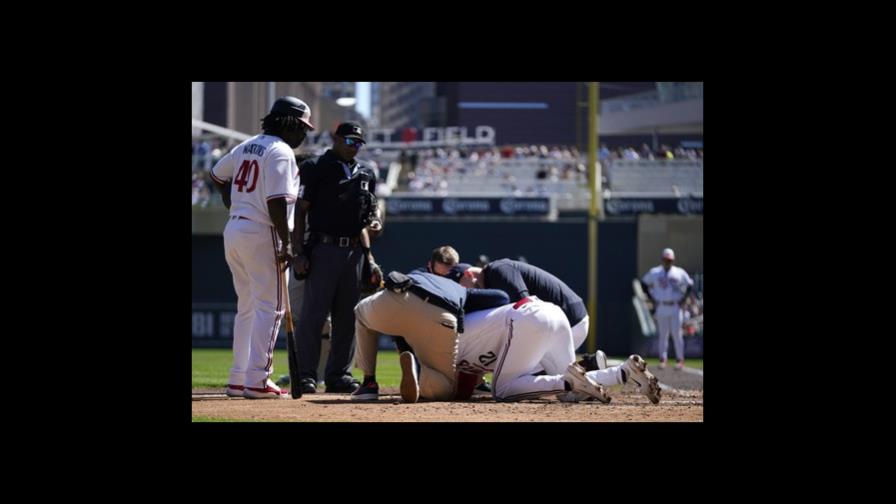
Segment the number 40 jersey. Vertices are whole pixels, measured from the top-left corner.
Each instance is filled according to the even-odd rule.
[[[225,183],[232,180],[230,215],[243,217],[262,224],[273,226],[268,212],[267,201],[276,198],[287,198],[287,221],[292,231],[293,216],[299,185],[299,171],[293,150],[278,136],[261,134],[248,139],[237,146],[219,160],[211,171],[211,177],[218,182]]]

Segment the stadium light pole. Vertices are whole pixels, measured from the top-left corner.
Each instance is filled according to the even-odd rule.
[[[591,196],[588,223],[588,303],[589,329],[587,349],[589,353],[593,353],[597,350],[596,311],[598,291],[597,286],[597,268],[599,200],[601,185],[601,175],[597,165],[597,159],[596,155],[598,139],[598,82],[588,82],[588,165]]]

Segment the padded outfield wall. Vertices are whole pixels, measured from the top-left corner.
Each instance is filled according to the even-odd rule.
[[[387,272],[391,270],[407,271],[425,264],[433,248],[449,243],[457,249],[463,262],[475,263],[481,253],[492,259],[524,257],[527,261],[549,271],[564,281],[587,302],[587,219],[582,215],[561,217],[557,222],[505,221],[496,222],[443,220],[387,221],[385,234],[375,242],[373,250],[377,260]],[[652,250],[639,250],[639,243],[653,245],[668,240],[659,234],[676,233],[676,243],[688,243],[687,248],[700,251],[699,268],[702,272],[702,216],[670,217],[675,222],[667,226],[657,225],[666,219],[661,216],[644,217],[650,221],[639,227],[640,216],[607,218],[599,224],[598,241],[599,245],[598,306],[597,320],[598,346],[609,354],[623,355],[640,346],[641,337],[631,303],[631,280],[641,275]],[[193,346],[231,346],[230,330],[236,299],[229,270],[224,259],[223,240],[220,234],[194,234],[192,238],[192,306]],[[281,337],[277,347],[286,345]],[[646,232],[638,232],[642,226]]]

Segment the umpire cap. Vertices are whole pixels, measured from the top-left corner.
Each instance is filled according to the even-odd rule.
[[[359,140],[366,143],[363,133],[362,127],[357,122],[344,122],[339,124],[335,132],[336,135],[346,138],[351,138]]]
[[[274,103],[271,109],[271,113],[273,113],[290,116],[296,116],[313,131],[314,127],[310,120],[311,114],[310,107],[303,101],[297,98],[290,96],[285,96],[277,99]]]

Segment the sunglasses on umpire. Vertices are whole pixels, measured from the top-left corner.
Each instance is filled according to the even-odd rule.
[[[364,142],[360,140],[351,138],[345,138],[344,140],[346,145],[352,147],[361,148],[364,144]]]

